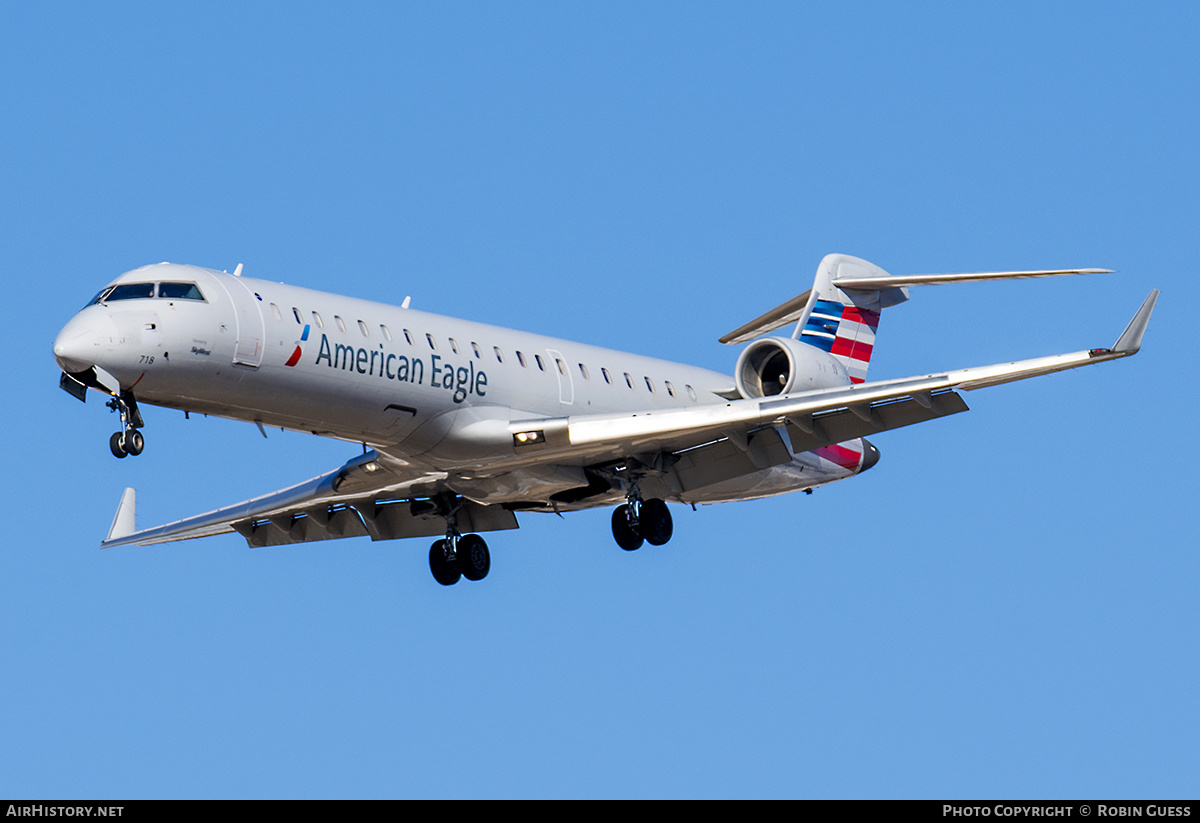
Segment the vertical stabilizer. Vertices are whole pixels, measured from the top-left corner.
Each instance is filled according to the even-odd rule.
[[[881,310],[909,299],[907,288],[889,286],[872,289],[869,284],[857,285],[854,289],[835,286],[834,281],[853,279],[859,283],[877,278],[890,278],[889,273],[866,261],[849,255],[831,254],[824,257],[818,268],[807,306],[800,317],[793,337],[831,354],[845,365],[852,382],[861,383],[865,381],[874,346]]]

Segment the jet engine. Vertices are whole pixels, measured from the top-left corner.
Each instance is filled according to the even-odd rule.
[[[740,355],[735,368],[736,387],[743,398],[760,398],[816,389],[849,386],[851,382],[845,367],[829,353],[791,338],[771,337],[757,340],[746,347]]]

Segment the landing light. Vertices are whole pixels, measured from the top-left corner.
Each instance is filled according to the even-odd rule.
[[[522,432],[514,434],[514,446],[526,446],[545,442],[545,436],[543,431],[539,430]]]
[[[363,468],[369,473],[372,473],[376,471],[380,468],[379,464],[373,461],[363,464]]]

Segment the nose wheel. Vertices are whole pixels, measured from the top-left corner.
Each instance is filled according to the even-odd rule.
[[[144,424],[132,393],[125,391],[118,396],[114,396],[107,404],[110,409],[119,412],[122,429],[110,437],[110,450],[115,457],[122,458],[131,455],[135,456],[141,454],[144,448],[144,438],[139,430]]]
[[[144,436],[136,429],[130,428],[123,431],[112,434],[110,438],[110,449],[115,457],[123,458],[129,455],[137,456],[144,450]]]

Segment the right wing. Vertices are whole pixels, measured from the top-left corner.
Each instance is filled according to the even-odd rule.
[[[1009,363],[769,397],[745,399],[678,410],[590,415],[513,422],[509,427],[518,444],[524,436],[528,449],[557,453],[630,454],[679,451],[722,437],[744,440],[759,429],[786,423],[804,435],[793,443],[798,452],[965,410],[957,390],[968,391],[1134,355],[1139,348],[1159,292],[1153,289],[1112,348],[1099,348]]]

